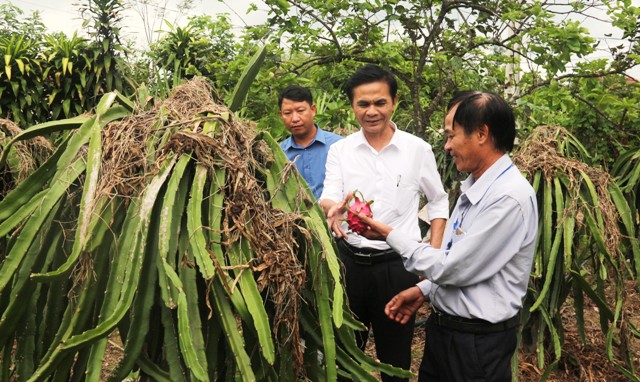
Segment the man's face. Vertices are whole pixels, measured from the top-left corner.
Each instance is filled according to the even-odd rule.
[[[445,130],[446,138],[445,149],[453,158],[458,171],[463,172],[473,173],[479,163],[477,135],[475,132],[468,136],[465,134],[464,127],[454,122],[454,115],[459,105],[455,105],[448,113],[445,119]]]
[[[388,125],[396,105],[397,97],[392,100],[389,85],[384,80],[360,85],[353,89],[353,101],[352,106],[355,116],[366,135],[371,134],[376,135],[382,132]]]
[[[305,101],[296,101],[284,98],[282,102],[280,114],[285,126],[295,138],[304,138],[315,134],[314,118],[316,114],[316,105],[311,105]]]

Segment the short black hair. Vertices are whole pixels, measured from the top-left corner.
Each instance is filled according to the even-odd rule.
[[[283,99],[287,99],[299,102],[307,101],[309,105],[313,105],[313,97],[311,91],[306,87],[301,86],[297,85],[291,85],[282,90],[279,95],[278,104],[280,109],[282,106]]]
[[[510,152],[513,148],[516,134],[515,125],[515,118],[512,109],[506,101],[496,94],[488,92],[468,91],[464,94],[460,93],[453,98],[450,104],[450,108],[458,104],[454,117],[454,122],[462,126],[466,135],[469,135],[478,129],[483,125],[487,125],[494,147],[498,150],[505,152]],[[456,103],[451,103],[458,98]]]
[[[456,93],[455,93],[453,97],[449,102],[447,106],[447,111],[449,111],[454,108],[453,107],[457,105],[465,99],[473,95],[477,94],[481,94],[481,92],[476,90],[464,90]]]
[[[394,75],[388,71],[377,65],[372,64],[368,64],[358,69],[347,81],[345,85],[345,91],[351,104],[353,101],[353,92],[355,88],[361,85],[381,81],[388,83],[392,100],[396,98],[398,86],[397,81]]]

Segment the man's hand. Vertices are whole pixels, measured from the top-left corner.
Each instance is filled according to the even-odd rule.
[[[385,307],[385,313],[390,319],[402,324],[406,324],[410,318],[420,307],[425,300],[424,296],[419,287],[414,286],[399,293],[388,302]]]
[[[330,228],[333,232],[336,238],[347,238],[347,233],[343,231],[341,226],[344,216],[346,212],[347,204],[351,196],[350,192],[342,202],[338,203],[328,200],[322,200],[321,204],[326,214],[328,224]]]
[[[393,229],[391,226],[375,220],[361,213],[357,215],[359,219],[368,226],[368,229],[361,235],[369,239],[378,240],[386,240],[387,236]]]

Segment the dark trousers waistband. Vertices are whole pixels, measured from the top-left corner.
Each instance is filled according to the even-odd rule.
[[[501,332],[516,327],[520,321],[520,317],[518,313],[513,317],[504,321],[496,323],[492,323],[488,321],[480,319],[470,319],[462,317],[450,315],[440,311],[433,307],[432,308],[432,313],[430,317],[434,324],[441,327],[458,331],[479,334],[485,334]]]
[[[337,242],[340,253],[353,259],[355,263],[362,265],[371,265],[392,260],[399,260],[401,256],[391,249],[382,250],[370,248],[360,248],[349,245],[345,239],[338,239]]]

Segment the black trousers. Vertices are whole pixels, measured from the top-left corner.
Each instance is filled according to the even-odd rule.
[[[482,334],[467,333],[437,326],[431,316],[427,322],[425,347],[422,361],[419,372],[419,382],[511,382],[511,360],[517,345],[516,327],[498,333]]]
[[[418,277],[405,269],[400,256],[396,259],[369,265],[359,264],[340,247],[341,257],[345,267],[345,288],[350,308],[357,318],[373,331],[377,358],[382,362],[406,369],[410,369],[411,361],[411,345],[414,331],[415,315],[407,324],[401,325],[389,319],[384,313],[384,308],[391,298],[401,291],[415,285],[418,281]],[[365,349],[368,337],[368,332],[356,332],[358,347]],[[382,374],[382,382],[396,382],[407,381],[407,379],[393,377]]]

